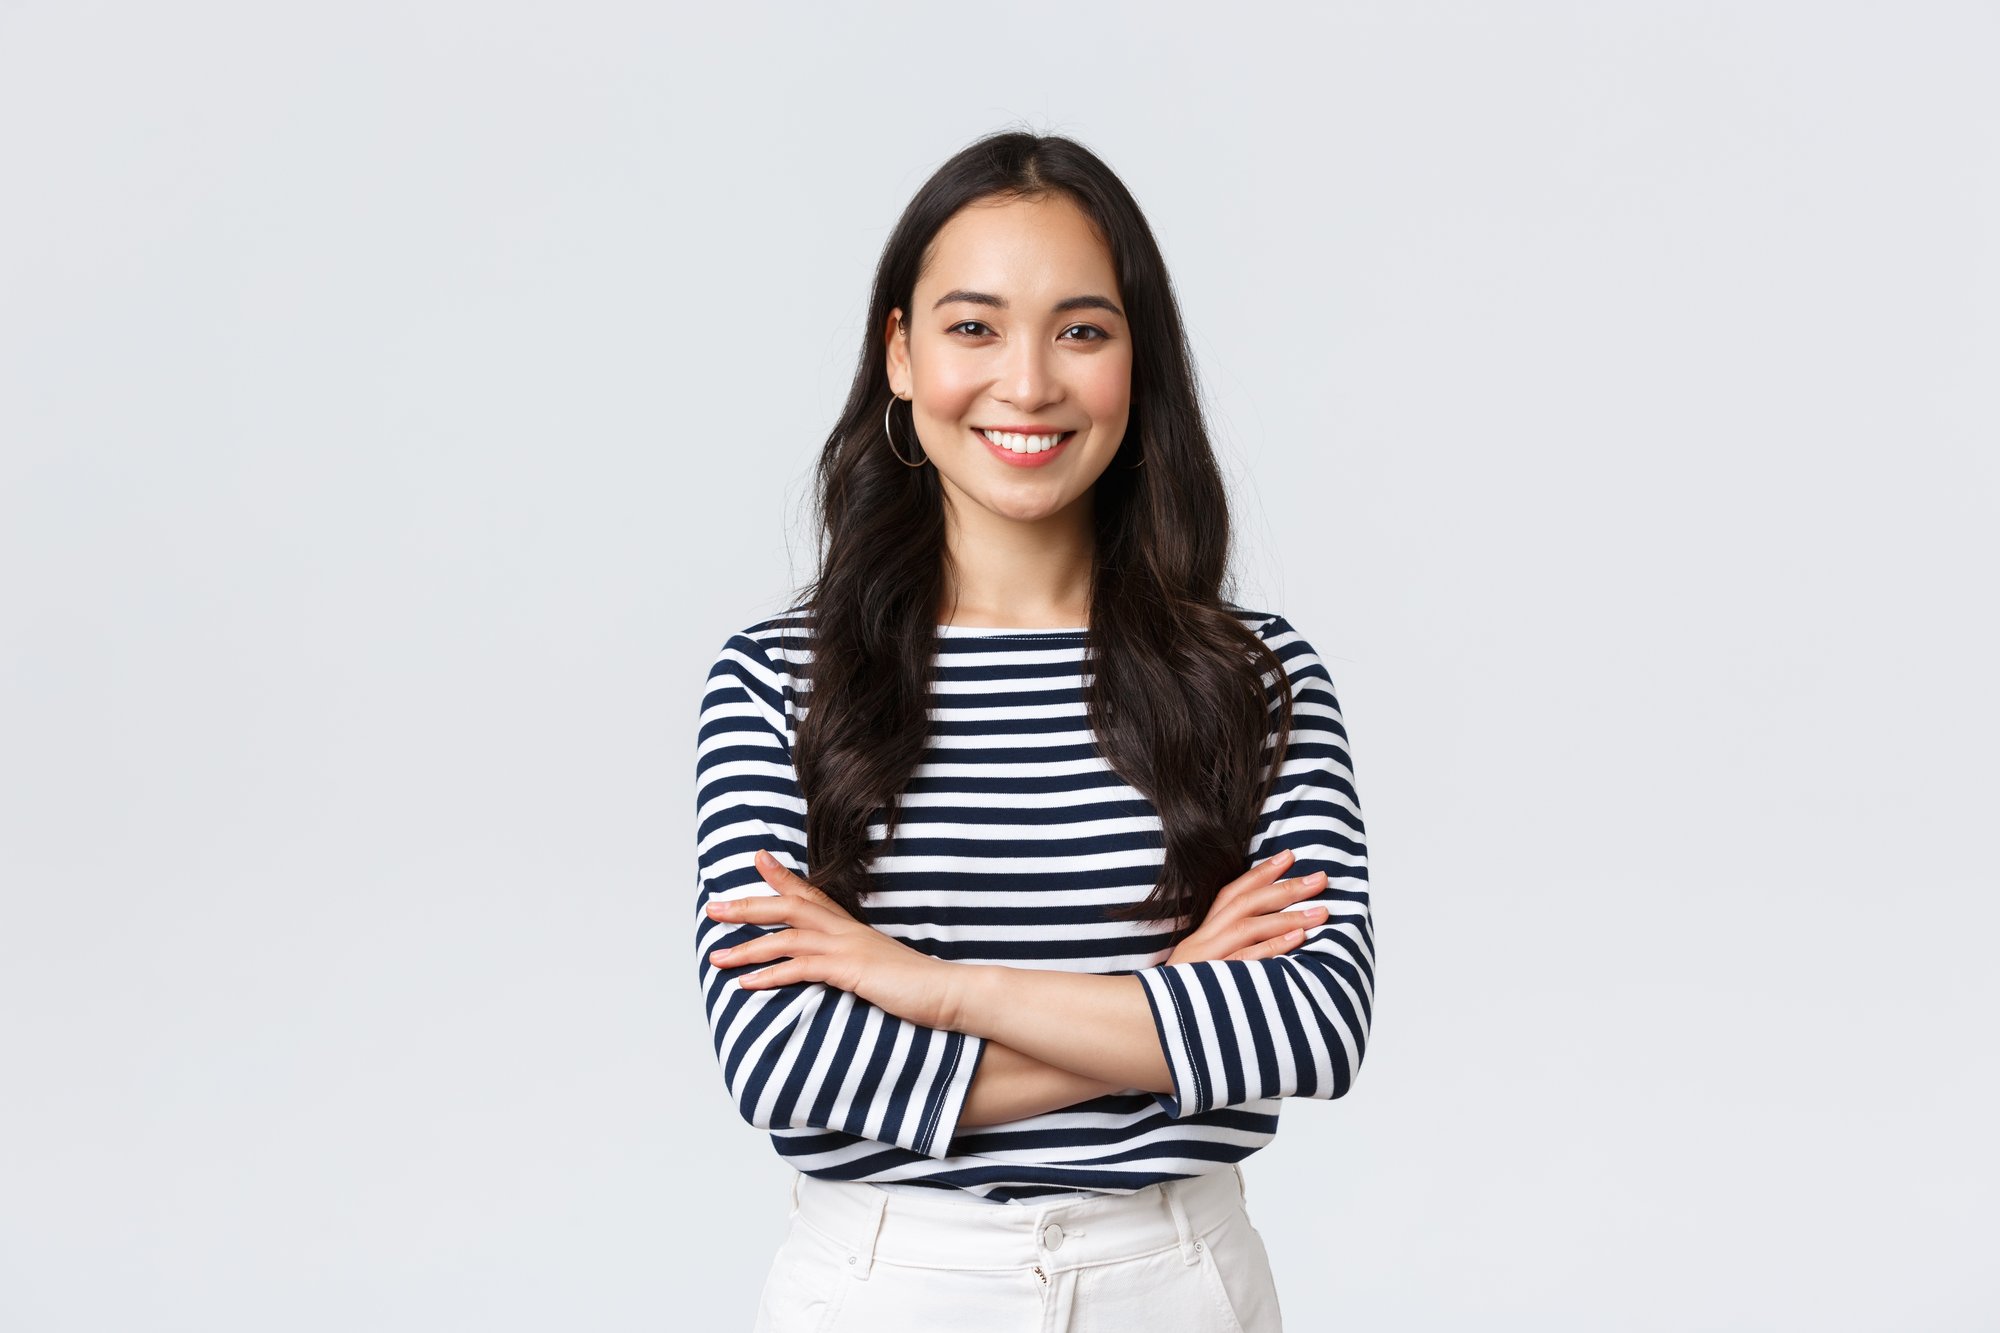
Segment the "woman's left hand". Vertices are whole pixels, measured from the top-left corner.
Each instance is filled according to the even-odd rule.
[[[712,963],[725,969],[771,963],[738,977],[737,984],[751,990],[804,982],[822,982],[854,994],[896,1016],[925,1027],[948,1028],[956,1017],[951,963],[931,957],[853,917],[815,887],[760,850],[756,857],[758,871],[777,895],[709,901],[706,911],[715,920],[767,927],[783,925],[742,944],[710,952]]]

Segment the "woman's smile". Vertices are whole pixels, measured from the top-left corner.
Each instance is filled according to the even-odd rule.
[[[973,432],[992,454],[1008,465],[1018,467],[1039,467],[1054,462],[1077,432],[1071,431],[1026,433],[993,431],[986,428],[974,428]]]

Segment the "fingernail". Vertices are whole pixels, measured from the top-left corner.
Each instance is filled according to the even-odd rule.
[[[1275,859],[1279,864],[1287,864],[1294,858],[1294,852],[1290,849],[1285,849],[1279,853]]]
[[[1295,942],[1303,939],[1304,934],[1303,930],[1293,930],[1284,937],[1287,941]]]
[[[1325,884],[1327,880],[1326,872],[1318,871],[1306,877],[1305,882],[1310,885],[1317,886],[1321,886]]]
[[[768,852],[760,849],[755,855],[755,862],[761,867],[767,867],[772,864],[772,859]]]

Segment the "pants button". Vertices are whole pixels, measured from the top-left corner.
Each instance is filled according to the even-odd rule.
[[[1053,1251],[1059,1250],[1063,1242],[1064,1236],[1062,1228],[1054,1222],[1050,1222],[1043,1229],[1041,1235],[1042,1243],[1048,1250]]]

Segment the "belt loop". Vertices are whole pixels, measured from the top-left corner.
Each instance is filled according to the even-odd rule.
[[[791,1204],[791,1215],[795,1216],[799,1210],[799,1190],[802,1173],[795,1170],[790,1184]]]
[[[1161,1185],[1162,1193],[1170,1210],[1175,1225],[1180,1252],[1185,1264],[1192,1265],[1198,1262],[1200,1242],[1196,1237],[1182,1200],[1179,1180],[1169,1180]]]
[[[890,1199],[890,1191],[867,1186],[866,1216],[857,1218],[853,1239],[854,1249],[849,1256],[847,1266],[852,1276],[858,1280],[865,1280],[870,1276],[881,1227]]]
[[[1244,1174],[1240,1164],[1232,1163],[1231,1168],[1235,1175],[1239,1191],[1239,1201],[1247,1203],[1247,1189]]]

